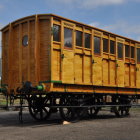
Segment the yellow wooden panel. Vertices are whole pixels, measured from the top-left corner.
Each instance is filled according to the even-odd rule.
[[[113,61],[108,62],[110,63],[110,75],[109,73],[110,77],[110,85],[116,85],[116,63],[117,62]]]
[[[137,88],[140,88],[140,64],[137,64],[136,79],[136,84]]]
[[[84,56],[84,83],[91,83],[91,57],[89,56]]]
[[[62,61],[63,61],[63,67],[62,78],[63,76],[62,80],[63,79],[62,81],[65,83],[74,83],[74,55],[73,51],[65,50],[63,52],[64,57]]]
[[[130,65],[129,64],[125,64],[125,86],[128,86],[126,87],[130,86]]]
[[[22,80],[23,82],[28,81],[28,72],[27,74],[28,68],[28,64],[27,66],[28,62],[29,61],[31,60],[28,60],[27,56],[28,52],[28,47],[26,47],[22,46]],[[28,23],[26,22],[27,23],[23,23],[22,26],[22,38],[23,36],[28,34]]]
[[[83,56],[81,55],[76,54],[75,57],[74,68],[75,72],[74,70],[75,76],[75,83],[81,83],[82,81],[82,72],[83,74],[82,65],[83,65],[82,62]]]
[[[11,74],[12,78],[13,84],[18,83],[19,83],[19,59],[16,58],[19,57],[19,26],[15,26],[17,27],[13,28],[13,43],[14,41],[13,46],[13,56],[17,55],[16,56],[18,57],[13,57],[12,66],[11,70],[12,68],[12,76]]]
[[[54,50],[53,53],[53,78],[51,79],[58,81],[60,80],[60,51]]]
[[[130,76],[131,74],[131,87],[135,87],[136,85],[136,66],[135,65],[131,65],[130,69],[131,73]]]
[[[8,60],[8,50],[9,44],[8,46],[9,38],[9,31],[7,31],[3,33],[2,36],[2,81],[4,84],[8,84],[8,76],[9,78],[8,65],[9,61]]]
[[[117,79],[118,87],[124,87],[124,62],[122,61],[117,61]]]
[[[53,48],[58,49],[62,48],[61,47],[61,44],[59,43],[53,43]]]
[[[44,81],[51,80],[50,77],[51,79],[50,70],[50,36],[49,38],[50,32],[50,21],[46,19],[43,19],[39,20],[39,37],[38,35],[39,40],[38,40],[40,43],[40,52],[37,52],[41,54],[39,54],[40,60],[40,81]]]
[[[35,41],[35,21],[31,21],[30,24],[30,58],[31,56],[30,65],[30,69],[31,75],[30,76],[31,82],[32,82],[36,81],[35,74],[35,59],[34,55]],[[43,80],[42,78],[41,80]],[[42,47],[41,48],[42,50]]]
[[[92,65],[93,73],[92,77],[93,79],[93,84],[96,85],[102,85],[102,58],[100,57],[94,57],[94,64]]]
[[[103,85],[108,85],[109,80],[108,76],[109,78],[109,61],[105,59],[103,59],[103,64],[102,62],[103,66]]]

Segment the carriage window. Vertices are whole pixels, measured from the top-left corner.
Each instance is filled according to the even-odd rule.
[[[60,41],[60,26],[58,25],[53,25],[53,41],[61,42]]]
[[[90,34],[85,33],[85,48],[90,48]]]
[[[76,31],[76,46],[82,46],[82,32],[80,31]]]
[[[137,62],[140,63],[140,48],[137,48]]]
[[[103,39],[103,52],[107,52],[108,54],[108,39]]]
[[[123,44],[122,43],[118,43],[118,58],[122,59],[123,57]]]
[[[135,53],[134,48],[135,47],[131,47],[131,58],[134,58]]]
[[[96,54],[100,54],[100,39],[101,41],[100,37],[96,37],[95,35],[94,40],[94,53]]]
[[[130,57],[130,46],[129,45],[125,45],[125,57]]]
[[[115,41],[110,40],[110,52],[111,54],[115,54]]]
[[[64,46],[70,48],[72,48],[72,29],[66,28],[64,28]]]
[[[22,44],[24,47],[28,46],[28,35],[24,35],[22,39]]]

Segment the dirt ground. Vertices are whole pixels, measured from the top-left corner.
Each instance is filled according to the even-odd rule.
[[[140,140],[140,109],[133,109],[130,116],[125,118],[116,118],[114,114],[109,112],[103,111],[105,112],[101,111],[97,117],[93,119],[89,119],[81,120],[75,123],[72,123],[63,125],[63,122],[60,117],[59,114],[52,115],[52,116],[49,121],[41,122],[37,122],[33,120],[30,116],[28,112],[24,111],[23,118],[24,122],[21,125],[18,120],[18,112],[16,111],[0,111],[0,140]]]

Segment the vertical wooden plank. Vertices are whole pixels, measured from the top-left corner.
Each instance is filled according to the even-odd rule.
[[[12,52],[13,54],[12,47],[12,43],[13,45],[12,40],[12,25],[10,22],[9,27],[9,35],[8,48],[8,75],[9,73],[8,79],[8,83],[9,89],[10,89],[12,82],[11,76],[13,75],[11,75],[12,69]]]
[[[84,59],[84,83],[92,84],[91,83],[91,56],[86,56],[85,54]]]
[[[91,41],[91,81],[93,85],[93,75],[92,77],[93,73],[93,63],[92,63],[94,56],[94,38],[93,40],[94,34],[94,30],[92,28]]]
[[[38,15],[36,15],[35,20],[35,54],[34,52],[35,56],[35,72],[36,82],[38,83],[40,79],[40,49],[39,34],[39,22]]]
[[[73,63],[74,59],[74,55],[73,51],[64,50],[63,53],[65,57],[63,60],[63,82],[66,83],[72,83],[73,85],[74,81],[74,61]]]
[[[119,61],[118,59],[117,64],[117,79],[118,87],[124,87],[124,73],[125,75],[124,70],[124,61]]]
[[[125,64],[125,86],[128,87],[130,86],[130,65],[129,64]]]
[[[53,72],[54,70],[53,75],[53,80],[59,81],[60,79],[60,51],[58,50],[53,50],[53,62],[52,60],[53,64]]]
[[[23,25],[19,24],[19,82],[22,83],[22,26]]]
[[[135,77],[136,73],[135,68],[136,70],[135,65],[136,64],[131,64],[130,68],[131,74],[131,87],[135,87],[136,85],[135,81],[136,81]]]
[[[50,75],[50,80],[54,80],[53,77],[55,71],[54,70],[53,65],[54,67],[53,62],[53,57],[56,57],[54,56],[53,47],[53,33],[49,34],[52,36],[50,36],[50,40],[51,42],[49,52],[50,50],[50,60],[49,58],[50,64],[50,72],[49,72],[51,76]],[[52,29],[53,27],[53,17],[50,17],[50,26],[51,32],[54,30]],[[59,63],[60,63],[60,62],[59,61]]]
[[[136,84],[137,88],[140,88],[140,64],[137,64],[136,79]]]
[[[35,74],[36,76],[35,69],[35,55],[34,57],[35,53],[35,19],[31,21],[30,22],[30,58],[31,56],[30,65],[30,73],[31,71],[30,79],[32,83],[35,83],[36,82],[36,78]]]
[[[61,45],[61,51],[60,55],[61,61],[60,59],[61,63],[61,65],[60,63],[61,67],[60,72],[61,70],[60,76],[61,82],[63,79],[63,57],[62,59],[64,47],[63,45],[64,43],[64,35],[63,37],[64,33],[63,21],[61,19],[61,35],[60,39]]]
[[[30,21],[28,21],[28,50],[26,51],[28,51],[27,55],[28,61],[27,60],[28,65],[27,63],[28,67],[27,70],[28,68],[28,81],[32,80],[31,79],[30,72],[30,59],[31,61],[30,54],[30,48],[31,50],[30,45]]]
[[[109,61],[105,59],[103,59],[103,64],[102,62],[103,66],[103,83],[104,87],[106,85],[108,85],[109,81],[108,76],[109,78]]]
[[[82,58],[83,56],[79,54],[75,54],[75,83],[82,83]]]
[[[116,85],[116,62],[114,61],[110,61],[110,68],[109,66],[110,72],[108,73],[110,73],[109,75],[110,79],[109,77],[110,82],[109,80],[111,86],[112,84],[113,86]]]
[[[93,77],[94,83],[92,84],[97,85],[102,85],[102,72],[103,74],[102,69],[102,58],[100,57],[94,57],[94,61],[95,63],[93,65]]]

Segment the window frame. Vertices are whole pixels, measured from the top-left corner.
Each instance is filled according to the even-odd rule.
[[[102,38],[103,37],[94,35],[93,38],[93,54],[97,56],[101,56],[102,52],[101,45],[103,44],[101,42]],[[95,53],[95,39],[94,41],[95,37],[100,39],[100,45],[99,46],[100,50],[99,48],[100,52],[101,53]]]
[[[74,34],[74,29],[72,28],[70,28],[66,26],[64,26],[63,29],[63,40],[64,38],[63,45],[65,49],[67,49],[72,50],[74,47],[74,38],[73,40]],[[71,43],[72,46],[71,47],[65,46],[65,28],[71,30],[72,31],[72,35],[71,39],[72,39],[71,41],[72,45]]]
[[[22,38],[22,45],[23,47],[27,47],[29,44],[29,36],[26,34],[27,35],[23,35]]]
[[[131,52],[130,47],[131,49],[130,45],[126,44],[125,45],[125,58],[130,58],[130,54]],[[129,46],[129,51],[128,49],[129,52],[128,57],[126,57],[126,46]]]
[[[136,57],[135,52],[135,46],[130,46],[131,50],[130,48],[130,57],[131,59],[135,59],[135,55]],[[132,56],[132,48],[134,48],[134,55],[133,53],[134,57],[132,57]]]
[[[136,61],[137,59],[137,64],[140,64],[140,61],[138,61],[138,48],[140,51],[140,48],[139,47],[135,48],[137,49],[136,54],[137,52],[136,56],[137,58]]]
[[[109,41],[109,54],[113,56],[117,55],[116,54],[116,41],[111,39]],[[111,53],[111,41],[114,42],[114,53]]]
[[[103,53],[108,54],[109,54],[109,39],[107,38],[102,38],[103,42]],[[107,52],[104,51],[104,40],[107,40]]]
[[[117,42],[117,57],[120,61],[121,60],[125,59],[124,58],[124,43],[120,42]],[[118,57],[119,55],[118,54],[119,44],[122,44],[122,58],[120,58]]]
[[[92,35],[90,33],[84,32],[84,36],[83,41],[84,39],[84,49],[86,49],[90,50],[91,48],[91,43],[92,45],[91,40]],[[86,34],[90,36],[90,37],[89,44],[90,42],[89,48],[86,47],[85,40],[85,36]]]
[[[77,30],[75,30],[75,46],[81,48],[83,47],[83,33],[84,35],[83,31]],[[77,32],[81,32],[82,34],[81,46],[80,46],[76,44],[77,42],[76,41],[77,37],[76,39],[77,35]]]
[[[53,42],[61,43],[59,42],[61,42],[61,25],[60,25],[53,23],[53,29],[55,24],[55,26],[59,26],[60,27],[59,30],[59,41],[54,40],[54,33],[53,34]],[[52,31],[54,32],[54,29]]]

